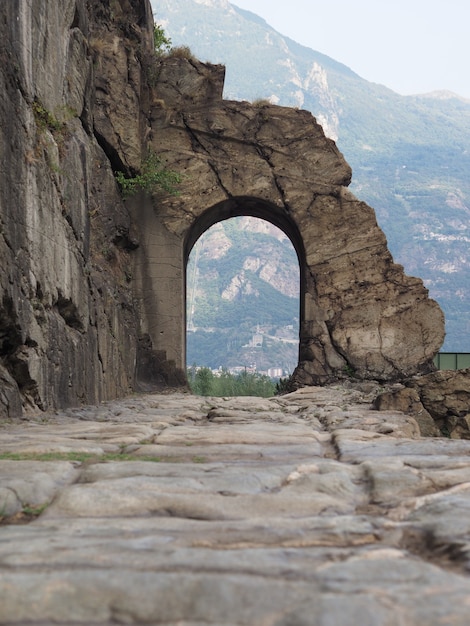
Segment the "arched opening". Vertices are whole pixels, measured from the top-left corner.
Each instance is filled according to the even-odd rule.
[[[215,376],[223,372],[234,377],[246,373],[275,380],[289,376],[298,364],[300,327],[302,322],[304,293],[302,271],[303,245],[295,224],[277,207],[255,198],[237,198],[220,204],[206,211],[196,222],[188,235],[185,248],[186,304],[186,364],[190,371],[190,377],[194,375],[193,365],[213,370]]]

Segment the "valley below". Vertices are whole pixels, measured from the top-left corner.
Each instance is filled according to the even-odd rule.
[[[187,268],[187,365],[205,366],[215,370],[223,368],[235,373],[242,371],[259,372],[274,378],[290,375],[297,364],[299,327],[299,266],[293,246],[284,233],[266,221],[250,217],[239,217],[221,222],[205,232],[193,248]]]

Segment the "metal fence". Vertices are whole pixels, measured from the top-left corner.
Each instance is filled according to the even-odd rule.
[[[434,359],[434,363],[438,369],[443,370],[453,370],[470,368],[470,353],[453,353],[441,352],[443,353],[438,353]]]

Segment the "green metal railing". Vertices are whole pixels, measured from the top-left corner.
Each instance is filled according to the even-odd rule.
[[[438,369],[443,370],[453,370],[470,368],[470,353],[449,353],[443,352],[437,354],[434,359],[434,363]]]

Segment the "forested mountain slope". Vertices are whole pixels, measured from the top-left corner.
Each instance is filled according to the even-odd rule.
[[[297,363],[299,311],[299,267],[296,254],[290,241],[280,230],[264,221],[247,216],[223,221],[208,230],[200,239],[190,256],[187,273],[187,363],[215,368],[224,367],[228,368],[245,367],[263,371],[274,368],[283,370],[283,375],[292,372]]]

